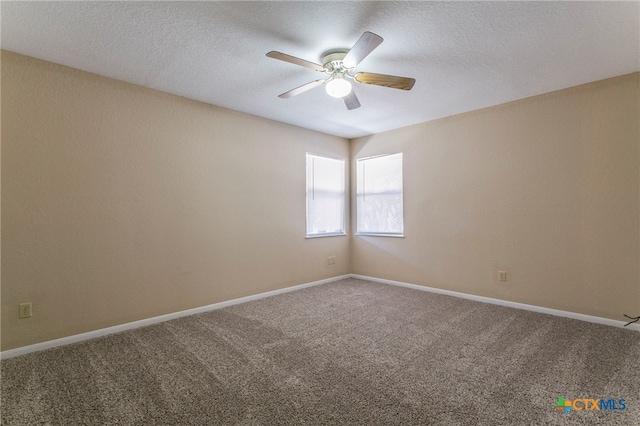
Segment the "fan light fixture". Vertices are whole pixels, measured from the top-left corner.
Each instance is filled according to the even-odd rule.
[[[347,95],[351,92],[352,88],[351,83],[346,80],[342,78],[336,78],[329,80],[326,84],[326,93],[333,97],[337,98],[341,98]]]

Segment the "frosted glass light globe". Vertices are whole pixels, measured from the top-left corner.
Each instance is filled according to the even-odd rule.
[[[338,79],[333,79],[326,83],[326,92],[331,96],[337,98],[341,98],[347,95],[351,92],[352,88],[351,83],[341,78]]]

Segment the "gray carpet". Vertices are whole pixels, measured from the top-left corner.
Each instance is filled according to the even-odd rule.
[[[2,425],[79,425],[83,424],[162,425],[330,425],[556,425],[587,424],[640,425],[640,333],[450,297],[353,279],[349,279],[50,350],[2,360],[1,413]],[[584,398],[626,399],[626,410],[570,411],[567,415],[553,408],[560,396],[567,399]]]

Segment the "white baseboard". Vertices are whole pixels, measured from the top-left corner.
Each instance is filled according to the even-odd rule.
[[[504,306],[519,309],[579,320],[594,323],[633,330],[640,331],[640,324],[636,323],[625,327],[626,321],[620,321],[594,316],[559,310],[498,299],[458,292],[430,287],[390,280],[356,274],[350,274],[351,277],[375,282],[409,288],[424,291],[442,294],[465,299]]]
[[[563,317],[622,328],[627,322],[588,315],[542,307],[453,291],[379,278],[356,274],[347,274],[339,276],[239,298],[191,309],[145,319],[44,342],[0,352],[0,359],[6,359],[30,353],[66,345],[124,331],[159,323],[186,316],[205,312],[264,298],[349,278],[354,278],[430,292],[487,303]],[[640,324],[632,324],[624,328],[640,332]]]
[[[298,290],[348,278],[352,275],[348,274],[298,285],[221,302],[209,305],[168,314],[145,319],[114,326],[79,334],[0,352],[0,359],[7,359],[17,356],[83,341],[107,335],[167,321],[185,316],[197,314],[230,306]]]

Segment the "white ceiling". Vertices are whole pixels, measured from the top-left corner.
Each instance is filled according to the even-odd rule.
[[[1,48],[250,114],[348,138],[371,134],[640,70],[640,2],[217,2],[1,2]],[[335,48],[350,48],[365,30],[381,35],[385,41],[355,69],[415,78],[417,83],[410,92],[356,83],[355,89],[363,107],[349,112],[340,99],[330,98],[321,86],[290,99],[280,99],[276,95],[321,77],[320,73],[264,56],[273,49],[317,63],[323,52]]]

